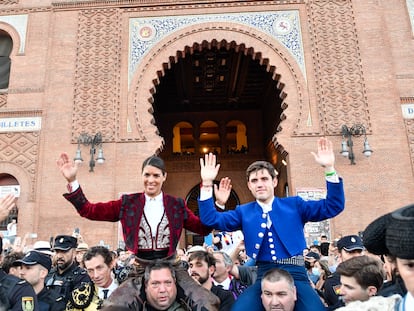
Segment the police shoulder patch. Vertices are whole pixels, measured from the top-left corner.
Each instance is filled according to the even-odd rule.
[[[332,287],[334,292],[335,292],[335,294],[339,296],[340,294],[340,290],[341,284],[337,284],[339,285],[336,285]]]
[[[21,303],[22,311],[33,311],[34,309],[34,298],[29,296],[23,296],[22,299]]]

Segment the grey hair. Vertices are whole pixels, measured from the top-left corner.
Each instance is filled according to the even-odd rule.
[[[233,262],[231,258],[226,252],[222,251],[214,251],[213,254],[221,254],[223,257],[224,263],[226,267],[231,267],[233,266]]]

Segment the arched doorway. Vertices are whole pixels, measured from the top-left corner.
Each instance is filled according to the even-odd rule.
[[[5,220],[0,223],[0,231],[3,236],[3,246],[5,249],[9,248],[11,243],[11,245],[15,243],[15,239],[17,235],[18,212],[18,208],[16,205],[10,212],[8,216]],[[15,196],[19,196],[20,192],[20,186],[18,181],[13,175],[2,173],[4,174],[0,174],[0,197],[6,196],[4,195],[11,193],[15,194]]]
[[[134,112],[150,122],[155,127],[147,129],[147,138],[162,142],[153,149],[164,158],[169,176],[163,190],[185,198],[189,191],[199,180],[199,158],[202,154],[185,154],[173,153],[173,126],[180,122],[187,122],[191,124],[194,140],[194,150],[199,150],[200,125],[207,120],[213,121],[218,124],[219,137],[226,137],[226,126],[233,120],[237,120],[244,124],[248,151],[231,154],[223,153],[219,155],[222,174],[230,176],[241,203],[250,201],[252,197],[246,186],[245,170],[250,163],[259,159],[266,159],[274,164],[279,173],[279,185],[276,191],[279,196],[287,195],[288,185],[287,169],[288,161],[288,154],[280,142],[289,141],[299,123],[303,124],[303,118],[311,113],[303,102],[307,98],[306,83],[300,66],[285,47],[263,32],[259,37],[250,35],[248,27],[233,23],[220,22],[219,25],[208,23],[197,25],[197,32],[191,32],[192,27],[180,29],[156,43],[149,54],[143,57],[136,67],[131,82],[129,106]],[[293,118],[287,119],[283,112],[288,106],[285,100],[287,93],[294,105],[289,106]],[[282,121],[287,131],[282,132]],[[227,150],[226,146],[221,145],[222,150]],[[266,51],[266,55],[262,55],[261,51]],[[144,98],[148,98],[147,105]]]
[[[160,155],[166,162],[167,168],[174,165],[182,168],[191,163],[198,163],[198,158],[209,152],[216,153],[224,170],[230,170],[229,175],[239,174],[239,190],[246,197],[248,191],[244,181],[244,171],[251,162],[260,159],[265,159],[274,164],[281,178],[277,191],[278,195],[285,196],[287,191],[286,160],[287,154],[274,146],[273,139],[283,119],[283,110],[287,107],[283,103],[285,96],[282,90],[283,86],[273,68],[269,71],[268,60],[254,58],[253,49],[224,40],[220,42],[214,40],[210,42],[205,41],[184,49],[185,53],[173,63],[163,65],[165,69],[156,86],[153,97],[154,118],[165,144]],[[198,215],[197,199],[199,191],[195,185],[186,196],[187,205]],[[168,173],[168,180],[175,179],[174,185],[182,183],[181,171]],[[233,202],[229,202],[228,207],[233,209],[241,201],[234,191]],[[194,174],[198,174],[198,165],[188,165],[187,169],[194,168]],[[177,193],[173,186],[168,188],[169,192]]]
[[[285,96],[279,74],[274,73],[275,67],[271,67],[266,59],[255,58],[253,49],[231,42],[214,40],[210,42],[204,41],[200,44],[196,43],[191,47],[184,47],[184,52],[175,62],[163,65],[165,69],[163,73],[159,73],[159,80],[153,93],[153,115],[160,134],[164,139],[165,145],[160,155],[167,161],[181,161],[178,156],[185,155],[187,160],[192,156],[196,159],[207,152],[219,153],[222,161],[232,162],[236,159],[266,159],[274,164],[279,171],[284,171],[287,154],[273,145],[273,138],[280,128],[280,123],[284,119],[283,110],[287,107],[284,103]],[[243,170],[247,167],[245,163],[241,163],[237,170]],[[283,194],[285,181],[280,186],[279,192]],[[181,141],[185,141],[186,145],[181,147]]]
[[[8,88],[9,84],[10,73],[11,63],[10,55],[12,51],[13,47],[13,42],[11,36],[6,32],[0,29],[0,91]]]

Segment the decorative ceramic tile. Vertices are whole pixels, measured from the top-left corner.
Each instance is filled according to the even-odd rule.
[[[414,33],[414,0],[406,0],[406,2],[410,19],[412,30],[413,35]]]
[[[129,66],[129,82],[137,66],[142,58],[154,45],[165,37],[177,31],[193,25],[208,22],[221,22],[225,23],[230,22],[245,25],[256,28],[258,32],[262,32],[273,37],[289,51],[300,67],[305,77],[305,71],[304,56],[299,15],[297,10],[289,11],[259,12],[240,13],[195,15],[175,16],[136,18],[130,18]]]
[[[11,15],[9,16],[0,16],[0,21],[8,24],[12,26],[16,30],[20,37],[20,43],[19,54],[23,54],[25,50],[25,43],[26,39],[27,27],[28,15]]]

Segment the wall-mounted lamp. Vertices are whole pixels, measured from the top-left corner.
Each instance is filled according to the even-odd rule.
[[[355,124],[351,127],[347,127],[346,125],[342,125],[342,131],[341,131],[343,139],[342,144],[341,153],[344,157],[348,157],[351,161],[351,165],[355,165],[355,156],[353,150],[353,143],[352,136],[356,136],[358,137],[364,135],[364,142],[363,149],[362,153],[367,157],[371,156],[372,152],[373,152],[370,147],[368,141],[366,133],[366,129],[364,125],[360,124]]]
[[[81,133],[78,139],[78,148],[76,152],[76,155],[74,159],[75,163],[82,163],[83,161],[81,153],[80,145],[90,146],[90,153],[91,157],[89,163],[89,172],[94,172],[95,163],[101,164],[104,163],[105,159],[103,155],[102,142],[103,144],[101,132],[92,136],[86,133]],[[95,158],[94,158],[96,151],[96,147],[99,147],[98,151],[98,155],[95,162]]]

